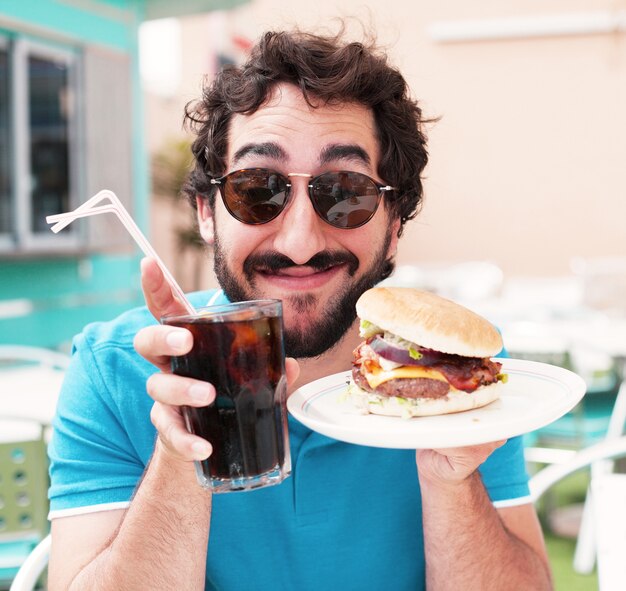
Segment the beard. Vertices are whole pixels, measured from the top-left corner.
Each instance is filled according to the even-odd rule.
[[[285,327],[284,331],[286,356],[298,358],[307,358],[318,357],[337,344],[356,320],[356,303],[361,294],[389,276],[394,268],[394,262],[387,254],[392,237],[393,229],[389,228],[382,244],[369,268],[355,281],[347,281],[342,288],[330,298],[321,314],[305,327],[299,326]],[[283,304],[288,303],[297,315],[303,317],[316,307],[318,300],[314,294],[303,294],[291,296],[287,302],[278,294],[266,295],[255,292],[255,274],[257,269],[261,268],[265,271],[272,272],[291,267],[297,266],[291,259],[277,252],[271,252],[249,255],[244,261],[243,272],[246,282],[239,279],[228,267],[225,254],[216,231],[214,245],[214,270],[219,283],[228,299],[233,302],[273,297],[283,300]],[[349,251],[322,251],[303,264],[319,272],[336,265],[346,264],[349,277],[354,278],[360,265],[357,257]]]

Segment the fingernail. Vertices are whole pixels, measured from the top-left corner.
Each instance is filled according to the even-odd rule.
[[[210,454],[212,450],[211,445],[207,442],[203,442],[199,441],[192,444],[192,450],[195,458],[199,460],[206,459]]]
[[[187,337],[185,332],[181,331],[172,331],[167,334],[166,339],[167,344],[171,347],[176,350],[183,350],[185,346]]]
[[[196,383],[189,387],[188,393],[191,399],[197,402],[208,402],[209,397],[211,393],[211,387],[207,384]]]

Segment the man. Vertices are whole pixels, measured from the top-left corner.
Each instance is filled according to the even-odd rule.
[[[344,444],[315,433],[289,419],[293,473],[283,484],[246,493],[212,495],[197,485],[192,461],[210,456],[211,444],[185,431],[179,406],[203,406],[215,399],[213,386],[169,374],[169,357],[189,351],[192,337],[186,330],[159,325],[151,318],[184,311],[152,260],[142,265],[142,282],[149,310],[132,311],[112,323],[91,325],[76,342],[74,360],[61,398],[51,449],[51,510],[53,545],[49,572],[50,590],[219,589],[548,589],[552,586],[540,528],[529,500],[520,439],[460,449],[432,450],[387,450]],[[427,161],[420,110],[410,98],[403,78],[373,49],[331,38],[295,33],[267,33],[255,47],[246,65],[223,72],[187,114],[198,136],[192,148],[197,161],[187,190],[196,204],[201,235],[215,246],[215,270],[224,293],[213,294],[212,301],[276,297],[283,300],[288,355],[290,389],[349,367],[358,340],[354,307],[359,294],[390,274],[402,225],[416,213],[422,194],[420,175]],[[373,196],[368,202],[350,201],[338,214],[332,192],[335,170]],[[194,294],[194,305],[206,304],[207,294]]]

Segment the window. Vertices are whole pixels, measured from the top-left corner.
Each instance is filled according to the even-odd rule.
[[[31,183],[29,199],[31,204],[30,229],[33,233],[46,232],[48,228],[44,216],[68,210],[70,190],[69,149],[70,91],[68,82],[68,68],[66,64],[53,60],[31,55],[28,59],[28,70],[29,142]]]
[[[45,216],[71,210],[77,202],[79,159],[77,147],[77,57],[73,52],[19,38],[9,40],[0,38],[0,248],[4,251],[30,252],[53,249],[57,250],[77,245],[77,230],[70,225],[60,237],[51,234]]]

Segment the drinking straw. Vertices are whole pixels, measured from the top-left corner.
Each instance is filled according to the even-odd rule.
[[[115,193],[109,190],[102,190],[73,211],[45,217],[48,224],[55,223],[50,229],[56,234],[76,219],[106,213],[114,213],[123,224],[145,255],[154,259],[177,298],[182,302],[189,314],[195,314],[195,310],[176,281],[163,262],[134,221]],[[106,198],[110,202],[103,205],[97,205]]]

